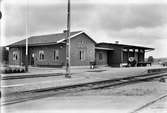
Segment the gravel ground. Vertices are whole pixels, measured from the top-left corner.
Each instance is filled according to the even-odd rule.
[[[72,69],[72,78],[68,79],[63,76],[65,75],[59,76],[40,77],[32,78],[19,79],[7,80],[2,80],[2,84],[1,88],[3,92],[8,93],[8,94],[14,92],[26,91],[44,88],[59,87],[64,86],[77,84],[86,83],[104,80],[119,78],[130,76],[134,76],[139,75],[146,74],[148,69],[161,68],[159,67],[142,67],[124,68],[116,68],[104,67],[100,67],[94,70],[87,68],[82,69],[78,68],[76,68]],[[48,73],[46,72],[53,73],[57,73],[62,71],[62,69],[58,70],[60,71],[53,69],[55,68],[33,68],[33,72],[32,70],[31,73],[32,75],[34,70],[38,70],[34,73]],[[27,76],[28,73],[25,73],[25,75],[19,75],[22,76]],[[8,76],[14,76],[12,75],[14,74],[10,75]]]
[[[3,113],[79,113],[77,112],[84,113],[93,113],[91,112],[100,113],[129,113],[151,101],[156,99],[162,96],[163,95],[167,94],[167,83],[157,81],[153,81],[151,82],[137,83],[120,87],[103,89],[99,90],[94,90],[86,91],[71,93],[63,95],[56,96],[43,99],[25,102],[2,107],[3,111]],[[162,110],[166,109],[166,99],[165,99],[156,104],[149,107],[143,111],[139,112],[140,113],[161,113]],[[156,112],[153,112],[150,110],[154,110],[155,106],[156,106]],[[151,111],[152,112],[145,112],[147,111]]]
[[[154,103],[146,108],[136,113],[167,113],[167,97],[165,98],[164,98],[160,100],[155,103]]]
[[[13,92],[25,91],[29,90],[45,88],[52,87],[57,87],[66,85],[70,85],[84,83],[110,79],[118,78],[122,77],[133,76],[137,75],[146,74],[149,67],[143,68],[145,67],[137,68],[138,67],[132,68],[115,68],[104,67],[93,70],[89,69],[85,69],[84,72],[80,69],[75,69],[72,75],[72,79],[68,79],[63,76],[59,76],[43,77],[31,78],[21,79],[7,80],[3,80],[2,83],[2,87],[4,91],[4,92],[8,93]],[[98,70],[103,70],[102,72]],[[53,69],[52,70],[53,72]]]

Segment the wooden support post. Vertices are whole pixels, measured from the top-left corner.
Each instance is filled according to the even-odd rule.
[[[70,18],[71,20],[70,15],[71,17],[70,12],[70,0],[68,0],[67,13],[67,30],[66,34],[67,32],[66,39],[66,73],[65,77],[67,78],[71,78],[70,65],[71,67],[70,60]]]

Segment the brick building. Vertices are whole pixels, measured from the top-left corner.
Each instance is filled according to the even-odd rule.
[[[121,65],[119,64],[127,63],[129,58],[129,57],[133,57],[136,61],[138,63],[144,63],[145,57],[145,52],[147,52],[155,49],[151,48],[145,47],[130,45],[128,45],[116,43],[97,43],[96,46],[96,48],[104,48],[100,50],[96,50],[96,54],[97,64],[109,65],[110,66],[117,67]],[[102,60],[99,60],[100,59]]]
[[[101,65],[118,66],[122,63],[126,63],[129,57],[135,57],[135,59],[139,62],[144,62],[144,54],[146,50],[153,50],[152,48],[142,47],[130,45],[117,44],[107,43],[97,43],[90,37],[84,32],[80,31],[75,31],[77,32],[72,32],[70,33],[71,45],[71,65],[74,66],[83,66],[88,65],[92,61],[96,61],[96,64]],[[28,64],[34,66],[63,66],[65,65],[66,57],[65,59],[66,53],[66,39],[65,41],[66,35],[66,30],[62,33],[37,36],[33,36],[29,38],[28,39],[29,48],[28,55]],[[9,64],[12,65],[24,65],[25,63],[25,47],[26,39],[19,41],[8,46],[9,48]]]

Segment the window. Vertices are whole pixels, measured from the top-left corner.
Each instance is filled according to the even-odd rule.
[[[133,52],[133,49],[129,49],[130,52]]]
[[[122,51],[127,52],[127,49],[122,49]]]
[[[137,49],[135,49],[135,52],[139,52],[139,50]]]
[[[59,60],[59,50],[57,49],[55,50],[54,51],[54,60]]]
[[[144,50],[141,49],[140,52],[143,53],[144,53]]]
[[[41,50],[39,52],[39,60],[44,60],[44,52],[45,51]]]
[[[84,45],[84,40],[81,40],[79,44],[78,42],[78,47],[81,47],[81,49]]]
[[[15,51],[13,53],[13,60],[18,60],[18,53],[19,52]]]
[[[103,58],[103,54],[101,53],[99,53],[99,60],[102,60]]]
[[[80,59],[81,61],[85,59],[85,54],[84,50],[80,50]]]

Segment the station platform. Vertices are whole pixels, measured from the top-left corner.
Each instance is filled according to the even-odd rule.
[[[159,66],[145,67],[139,67],[121,68],[117,68],[102,66],[98,66],[98,67],[94,69],[90,69],[87,65],[87,67],[79,67],[71,68],[71,78],[66,78],[65,75],[65,68],[47,68],[31,67],[29,68],[29,72],[27,73],[21,73],[7,74],[3,74],[1,78],[2,80],[1,89],[4,93],[8,94],[18,92],[36,90],[40,89],[64,87],[67,86],[80,84],[94,82],[107,80],[112,79],[127,77],[141,75],[149,73],[156,72],[156,70],[161,71],[165,70],[166,72],[167,70],[167,68]],[[2,79],[6,77],[7,78],[14,78],[12,79]],[[155,71],[150,71],[153,70]]]

